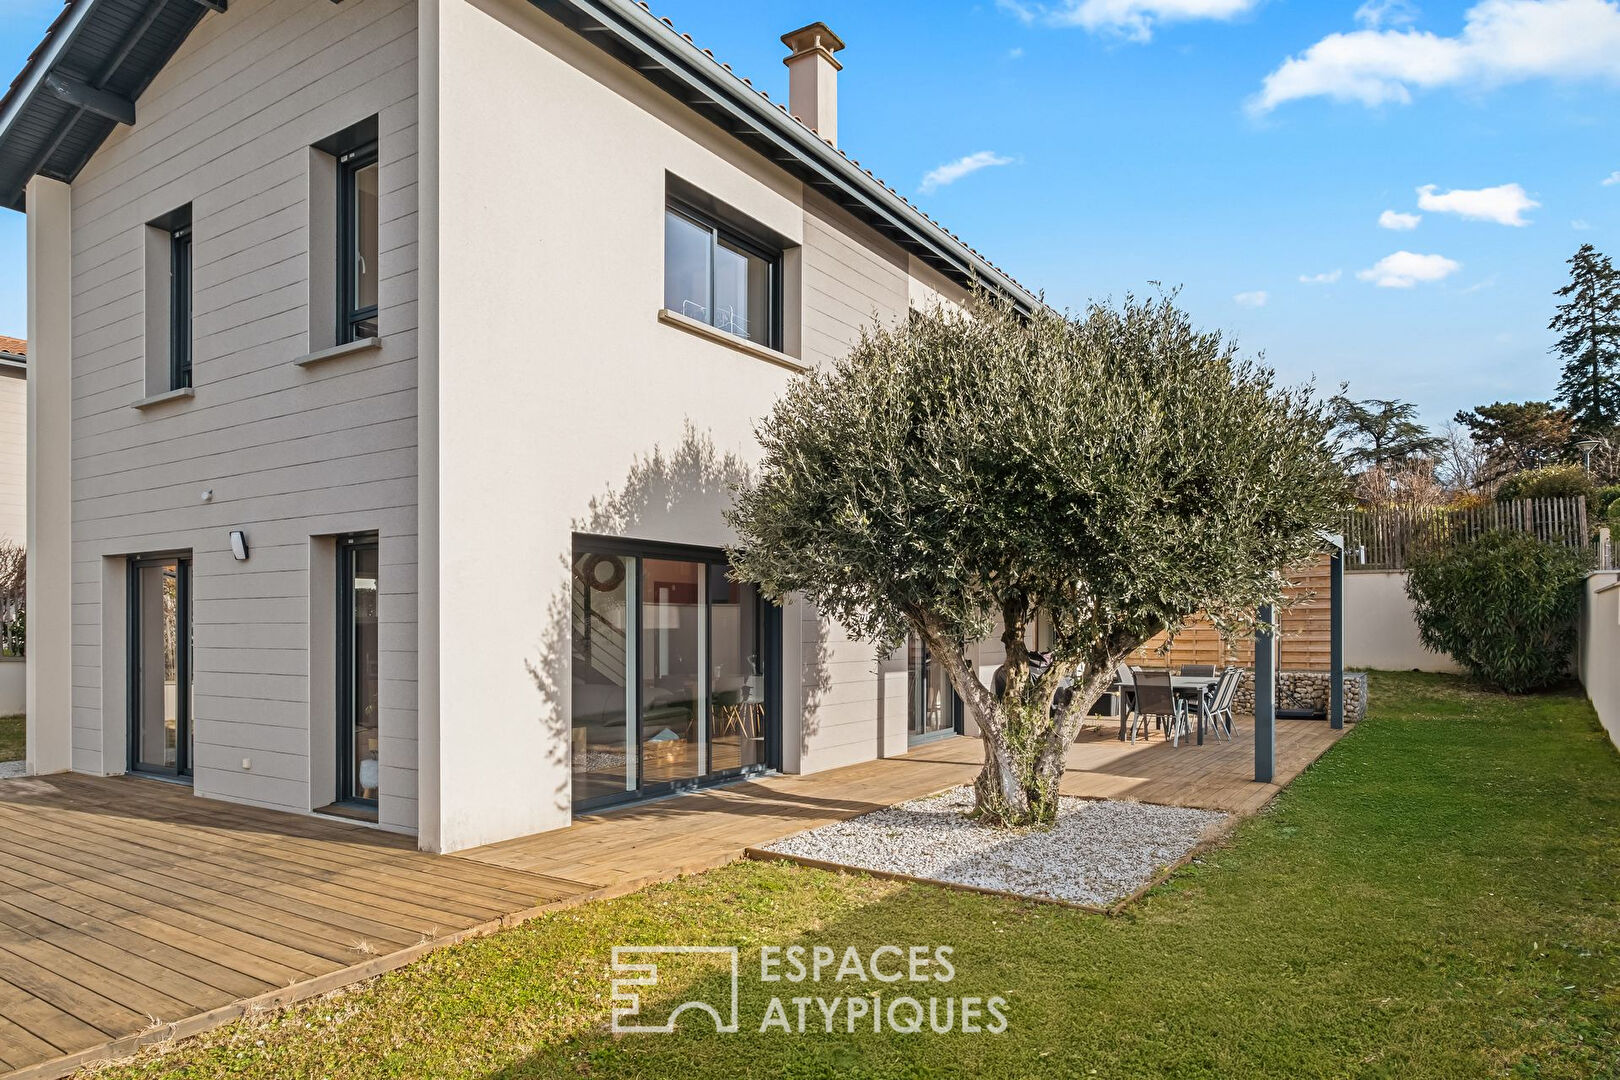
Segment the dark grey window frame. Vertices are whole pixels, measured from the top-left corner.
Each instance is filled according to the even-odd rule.
[[[354,793],[353,768],[357,678],[354,644],[354,597],[353,582],[356,551],[367,548],[380,550],[380,538],[377,531],[342,535],[337,542],[337,713],[335,726],[337,742],[336,775],[337,783],[335,805],[361,808],[375,812],[379,800],[360,797]]]
[[[170,231],[170,389],[177,390],[192,387],[193,340],[192,267],[192,230],[188,212],[186,223]]]
[[[191,701],[193,626],[191,607],[192,577],[192,551],[183,551],[130,557],[127,564],[126,619],[126,721],[127,741],[126,768],[130,773],[183,780],[191,777],[193,772],[191,745],[192,726]],[[155,768],[139,762],[139,712],[141,701],[141,609],[140,568],[174,562],[177,566],[176,599],[176,699],[176,763],[173,769]]]
[[[765,261],[769,267],[770,279],[767,291],[767,340],[762,344],[779,351],[783,348],[783,251],[741,231],[719,218],[680,198],[669,196],[666,200],[666,213],[675,213],[710,233],[707,311],[708,324],[729,333],[715,323],[714,283],[715,279],[714,264],[715,251],[722,240]],[[752,340],[732,333],[741,340]]]
[[[355,211],[357,174],[362,170],[379,162],[377,141],[373,140],[337,155],[338,174],[337,191],[337,313],[336,344],[340,345],[375,336],[379,308],[377,304],[359,307],[355,265],[359,254],[359,223]]]
[[[574,814],[641,802],[673,794],[729,784],[782,769],[783,672],[782,607],[761,597],[765,650],[763,659],[767,712],[764,763],[710,772],[691,780],[641,785],[635,790],[575,803]],[[724,550],[684,544],[574,533],[572,550],[576,559],[581,551],[630,559],[626,604],[639,611],[641,604],[641,559],[657,559],[702,563],[712,570],[730,565]],[[637,724],[642,710],[642,657],[638,648],[634,675],[633,708]],[[644,776],[642,757],[645,749],[643,740],[636,738],[637,778]]]

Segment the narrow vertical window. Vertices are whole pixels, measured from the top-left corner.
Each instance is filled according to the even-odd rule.
[[[379,667],[378,606],[379,548],[377,533],[343,537],[339,543],[338,766],[338,802],[376,807],[380,784]]]
[[[170,347],[169,354],[170,390],[192,387],[192,230],[188,206],[184,215],[184,222],[175,226],[170,233]]]
[[[337,344],[378,336],[378,157],[376,143],[370,143],[339,156],[338,197],[338,313]]]

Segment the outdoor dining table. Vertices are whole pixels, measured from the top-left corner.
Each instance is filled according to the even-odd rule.
[[[1220,681],[1220,675],[1200,676],[1172,674],[1172,690],[1183,698],[1196,699],[1198,717],[1196,745],[1202,745],[1204,741],[1206,691]],[[1120,696],[1120,724],[1118,737],[1121,742],[1126,739],[1126,727],[1129,710],[1126,704],[1126,695],[1133,690],[1116,680],[1109,691]]]

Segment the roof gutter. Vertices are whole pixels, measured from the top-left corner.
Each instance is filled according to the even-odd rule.
[[[853,197],[869,215],[954,270],[965,282],[978,281],[1010,298],[1020,308],[1031,312],[1045,306],[1039,298],[954,237],[784,111],[770,102],[647,10],[628,0],[532,0],[537,6],[570,8],[588,24],[587,40],[607,34],[625,48],[645,59],[633,65],[644,74],[662,72],[688,87],[729,122],[720,125],[736,134],[736,125],[746,128],[808,171],[812,185],[837,188]]]

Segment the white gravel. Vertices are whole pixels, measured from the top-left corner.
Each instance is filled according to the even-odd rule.
[[[1227,823],[1229,814],[1132,802],[1061,798],[1057,823],[1053,828],[1009,831],[981,825],[966,816],[975,803],[971,786],[964,786],[929,798],[916,800],[789,837],[767,846],[767,850],[849,866],[998,890],[1020,895],[1104,906],[1131,894],[1163,867],[1186,855],[1203,837]]]
[[[24,761],[11,761],[9,762],[0,762],[0,780],[24,777],[26,773],[26,766]]]

